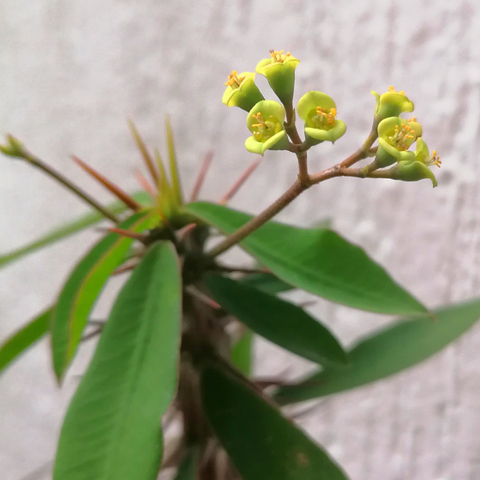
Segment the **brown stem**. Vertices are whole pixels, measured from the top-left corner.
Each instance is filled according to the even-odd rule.
[[[363,178],[367,176],[378,177],[382,175],[380,172],[372,172],[371,174],[364,169],[353,169],[348,167],[360,160],[367,157],[370,153],[370,149],[377,136],[377,125],[375,121],[372,127],[371,133],[360,149],[342,162],[328,169],[313,175],[309,175],[307,167],[307,159],[306,152],[301,152],[299,148],[301,144],[301,140],[296,129],[294,122],[294,111],[292,107],[286,107],[286,117],[285,128],[294,145],[298,147],[297,156],[299,163],[299,173],[298,178],[292,186],[270,206],[258,215],[241,227],[229,235],[208,253],[208,256],[213,258],[223,253],[234,245],[238,243],[254,231],[259,228],[287,206],[304,191],[311,186],[333,177],[344,176]]]
[[[296,128],[295,121],[295,111],[291,103],[285,107],[286,114],[285,129],[287,134],[291,140],[294,145],[297,149],[296,153],[298,162],[298,166],[299,170],[298,177],[299,181],[307,185],[309,184],[309,177],[308,168],[307,155],[306,151],[300,151],[299,147],[302,145],[302,141]]]
[[[253,218],[248,222],[230,235],[226,237],[223,241],[211,250],[208,254],[211,257],[215,257],[226,251],[228,249],[242,240],[269,220],[289,204],[310,186],[308,184],[302,183],[299,179],[295,181],[293,185],[270,206],[257,216]]]
[[[340,164],[341,167],[349,167],[361,160],[370,156],[370,150],[373,144],[377,138],[378,134],[377,130],[378,124],[376,120],[374,120],[371,131],[369,135],[362,146],[358,150],[343,161]]]
[[[53,168],[45,163],[40,159],[27,152],[23,157],[24,159],[34,166],[40,169],[52,177],[57,181],[74,193],[98,211],[104,216],[118,225],[119,221],[115,215],[107,209],[105,208],[94,199],[71,182]]]

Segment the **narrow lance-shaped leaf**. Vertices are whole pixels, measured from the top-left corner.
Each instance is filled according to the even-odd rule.
[[[125,256],[134,240],[113,233],[106,236],[92,248],[76,266],[59,295],[51,329],[52,333],[52,348],[54,371],[60,380],[74,355],[92,308],[112,272],[124,261]],[[141,212],[132,216],[122,224],[120,228],[140,232],[150,227],[152,223],[152,214],[148,212]]]
[[[95,211],[87,214],[72,222],[68,222],[64,225],[55,229],[36,240],[20,248],[0,256],[0,268],[42,248],[49,246],[81,231],[106,219],[101,214]],[[120,213],[128,209],[123,202],[117,201],[107,205],[106,208],[114,213]],[[132,194],[132,198],[145,205],[151,205],[151,198],[144,192],[139,192]]]
[[[202,375],[201,388],[203,405],[208,418],[217,436],[244,480],[346,480],[346,476],[328,455],[291,422],[283,417],[275,407],[257,395],[250,386],[217,367],[206,367]]]
[[[233,346],[231,353],[231,359],[234,366],[242,373],[246,376],[250,376],[252,364],[252,353],[253,333],[250,329],[246,329],[239,341]]]
[[[293,403],[336,393],[364,385],[381,379],[397,373],[419,363],[438,352],[456,339],[472,326],[480,317],[480,300],[473,301],[443,308],[436,311],[437,318],[436,322],[423,318],[412,320],[403,320],[389,327],[362,340],[353,347],[349,354],[351,366],[343,369],[328,368],[306,379],[297,385],[282,387],[276,395],[276,399],[283,404]]]
[[[294,289],[294,287],[285,282],[274,275],[270,273],[254,273],[244,277],[239,280],[242,283],[247,284],[251,286],[259,289],[267,293],[275,294],[280,293]]]
[[[248,236],[240,244],[243,248],[254,256],[277,276],[286,282],[332,301],[356,308],[386,314],[402,314],[406,315],[427,314],[427,309],[393,280],[384,269],[367,256],[362,249],[348,242],[333,231],[326,229],[305,229],[270,221]],[[203,202],[186,205],[185,210],[196,217],[218,228],[225,233],[232,233],[252,218],[250,215],[221,206]]]
[[[33,320],[21,328],[0,345],[0,373],[19,356],[35,343],[41,339],[48,331],[53,308],[49,308]]]
[[[250,286],[220,275],[212,275],[207,277],[206,282],[211,295],[220,305],[255,332],[267,339],[292,352],[307,359],[320,364],[347,364],[348,362],[346,354],[337,340],[326,327],[306,313],[302,308]]]
[[[61,431],[54,471],[54,480],[155,480],[158,474],[162,452],[161,418],[174,397],[176,389],[181,323],[181,292],[179,263],[172,244],[163,242],[155,245],[136,268],[118,296],[102,334],[91,363],[81,381],[68,410]]]

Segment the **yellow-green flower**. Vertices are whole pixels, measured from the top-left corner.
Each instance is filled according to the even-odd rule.
[[[225,84],[227,87],[222,98],[222,102],[229,107],[232,106],[236,106],[248,112],[255,104],[264,99],[264,98],[255,83],[255,73],[251,72],[243,72],[239,74],[237,71],[233,70]]]
[[[297,111],[301,119],[304,120],[306,141],[310,146],[326,141],[334,142],[344,134],[346,130],[346,126],[344,122],[336,119],[337,110],[336,105],[332,98],[324,93],[315,91],[310,91],[301,97],[297,105]]]
[[[256,65],[256,72],[266,77],[272,89],[284,105],[291,105],[293,97],[295,74],[295,69],[299,62],[297,58],[293,57],[289,52],[285,54],[281,51],[270,50],[270,58],[262,60]]]
[[[389,86],[388,91],[381,95],[374,91],[370,92],[376,97],[377,101],[375,109],[375,119],[377,123],[386,118],[399,116],[403,112],[412,112],[414,109],[414,104],[406,96],[404,91],[396,91],[393,86]]]
[[[257,103],[250,111],[247,118],[247,127],[253,135],[246,140],[245,145],[248,151],[262,155],[267,150],[283,150],[288,148],[289,142],[284,127],[285,109],[281,104],[275,101],[265,100]]]
[[[376,162],[379,167],[385,167],[391,165],[396,162],[405,161],[413,161],[415,154],[408,149],[422,133],[422,126],[417,122],[415,116],[411,119],[406,120],[400,117],[390,117],[381,121],[378,127],[378,139],[379,145],[376,156]]]
[[[441,162],[436,151],[433,151],[432,155],[430,155],[426,144],[422,138],[418,138],[414,161],[399,161],[394,178],[405,181],[417,181],[428,177],[432,181],[433,187],[437,187],[437,181],[433,173],[429,167],[435,165],[440,168]]]

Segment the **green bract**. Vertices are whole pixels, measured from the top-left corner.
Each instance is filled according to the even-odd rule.
[[[311,146],[326,141],[330,141],[333,143],[344,134],[346,130],[346,126],[344,122],[336,119],[336,105],[332,98],[324,93],[316,91],[310,91],[301,97],[297,105],[297,111],[300,117],[305,122],[305,130],[306,142]]]
[[[381,121],[378,127],[378,139],[379,145],[376,156],[376,162],[379,167],[385,167],[391,165],[396,162],[405,161],[414,161],[415,155],[413,152],[407,151],[412,144],[422,133],[422,127],[414,118],[407,120],[400,117],[390,117]]]
[[[440,162],[435,150],[430,157],[428,147],[421,137],[417,141],[417,146],[413,161],[400,161],[397,166],[394,178],[405,181],[417,181],[428,177],[432,181],[433,187],[437,187],[437,181],[433,173],[429,167],[436,164],[439,168]]]
[[[399,116],[398,115],[403,112],[412,112],[414,109],[414,103],[407,98],[404,91],[396,92],[393,86],[390,86],[387,92],[381,95],[374,91],[370,92],[376,97],[377,101],[375,109],[375,119],[377,123],[386,118]]]
[[[284,126],[285,110],[281,104],[275,101],[268,100],[264,100],[257,103],[250,111],[247,118],[247,127],[253,135],[246,140],[245,145],[248,151],[262,155],[267,150],[282,150],[287,149],[289,143],[286,134]]]
[[[271,58],[261,60],[256,67],[256,72],[266,77],[272,89],[284,105],[291,105],[293,97],[295,74],[295,70],[299,60],[288,53],[284,54],[283,51],[278,51],[270,50]]]
[[[264,99],[264,98],[254,81],[255,77],[255,73],[251,72],[243,72],[239,74],[235,70],[230,74],[226,83],[227,87],[222,98],[222,102],[229,107],[232,106],[236,106],[248,112],[255,104]]]

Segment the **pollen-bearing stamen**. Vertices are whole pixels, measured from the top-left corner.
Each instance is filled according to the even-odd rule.
[[[259,123],[251,124],[252,128],[257,129],[252,132],[254,137],[257,141],[264,142],[273,136],[281,130],[281,125],[279,121],[274,116],[270,116],[264,119],[260,111],[258,113],[250,115]]]
[[[389,86],[388,88],[388,92],[391,93],[396,93],[401,95],[405,95],[405,93],[402,89],[402,91],[396,91],[394,87],[393,86]]]
[[[270,50],[270,55],[272,59],[272,63],[283,63],[292,55],[288,51],[285,55],[283,50],[280,51]]]
[[[395,129],[393,135],[389,136],[390,143],[398,149],[401,150],[407,150],[412,142],[415,140],[416,135],[414,129],[408,125],[402,123],[399,128],[399,125],[395,125]]]
[[[432,153],[432,155],[428,158],[426,162],[427,166],[430,166],[435,165],[440,168],[442,163],[438,154],[436,150],[435,149]]]
[[[239,75],[237,71],[233,70],[229,75],[227,81],[224,85],[229,86],[234,89],[238,89],[245,78],[245,76]]]
[[[333,126],[335,122],[335,118],[337,113],[336,108],[332,108],[331,107],[330,112],[327,113],[326,109],[323,108],[319,106],[317,106],[316,111],[317,115],[323,116],[327,122],[330,127],[334,127]]]

